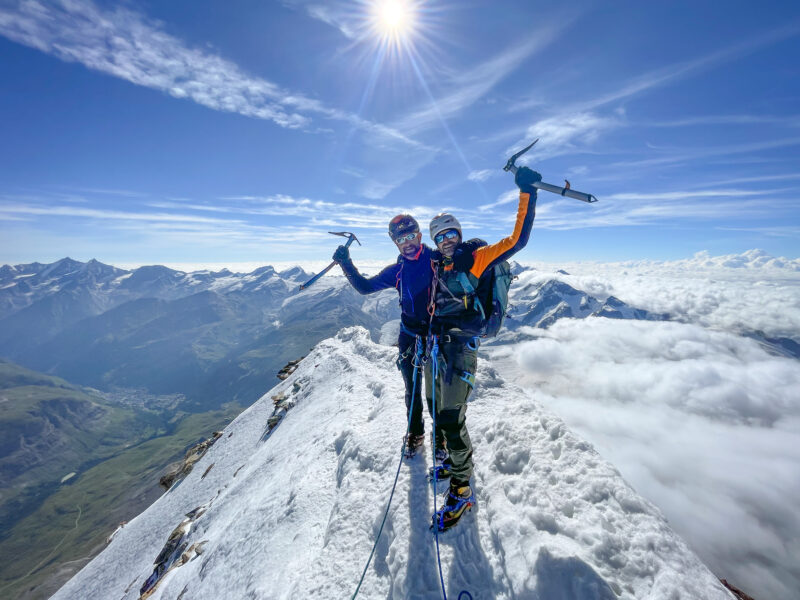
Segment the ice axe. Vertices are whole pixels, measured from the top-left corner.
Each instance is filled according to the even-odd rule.
[[[563,196],[572,198],[583,201],[588,203],[592,203],[598,201],[595,196],[574,190],[572,190],[569,181],[565,180],[566,186],[561,187],[539,181],[532,184],[535,188]],[[516,159],[525,153],[539,141],[538,137],[536,140],[526,147],[509,158],[503,170],[512,172],[516,175],[518,168],[515,164]]]
[[[309,287],[324,275],[337,264],[336,261],[332,261],[326,268],[299,287],[299,290],[303,290]],[[352,232],[327,232],[330,234],[349,238],[344,247],[348,249],[354,240],[360,245],[362,244]]]

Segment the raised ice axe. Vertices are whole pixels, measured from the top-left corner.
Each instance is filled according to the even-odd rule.
[[[549,192],[563,196],[580,200],[588,203],[592,203],[598,201],[595,196],[571,189],[569,181],[565,179],[566,187],[561,187],[542,182],[541,181],[533,183],[533,187]],[[516,175],[518,168],[515,164],[516,159],[525,153],[539,141],[538,137],[534,142],[519,152],[509,158],[503,170],[512,172]]]
[[[299,290],[304,290],[310,286],[323,276],[337,264],[336,261],[332,261],[326,268],[299,287]],[[362,244],[352,232],[327,232],[330,234],[349,238],[344,248],[349,248],[353,241],[355,241],[360,245]]]

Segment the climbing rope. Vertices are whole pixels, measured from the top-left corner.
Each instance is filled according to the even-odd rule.
[[[407,439],[409,434],[415,399],[418,376],[422,363],[427,362],[428,354],[423,358],[423,347],[421,335],[416,335],[416,342],[413,373],[412,378],[412,398],[409,410],[407,427],[403,442],[400,458],[389,498],[378,533],[356,589],[350,600],[355,600],[359,591],[381,536],[390,508],[405,454]],[[438,336],[432,334],[428,339],[428,345],[427,350],[431,358],[432,376],[432,416],[433,424],[432,429],[433,465],[436,469],[435,449],[436,445],[436,381],[438,377]],[[429,332],[432,328],[435,309],[435,292],[439,282],[438,269],[432,261],[433,278],[428,306],[429,322]],[[438,523],[434,523],[434,527],[438,568],[442,590],[443,600],[447,600],[446,590],[441,561],[438,535],[439,531]],[[437,512],[437,495],[436,476],[433,480],[434,492],[434,516]],[[458,595],[458,600],[465,596],[470,600],[474,600],[468,590],[464,590]]]
[[[438,377],[438,336],[433,335],[431,338],[430,348],[432,375],[432,418],[433,422],[432,433],[433,461],[433,466],[435,470],[436,464],[435,452],[436,446],[436,381]],[[437,479],[434,475],[433,481],[434,495],[433,501],[434,505],[434,521],[433,525],[435,537],[437,560],[443,597],[444,600],[447,600],[446,592],[440,555],[439,540],[438,536],[439,530],[438,524],[435,520],[435,516],[438,512],[437,507]]]
[[[403,443],[399,462],[391,491],[379,530],[367,562],[363,570],[360,580],[351,600],[355,600],[362,584],[366,573],[374,554],[376,548],[381,536],[388,514],[390,508],[405,454],[407,439],[409,434],[416,393],[417,379],[418,372],[421,367],[421,360],[423,349],[421,337],[417,334],[412,379],[412,391],[411,404],[409,408],[408,420],[406,433],[403,439]]]
[[[438,378],[438,336],[430,334],[433,330],[433,321],[436,310],[436,291],[439,284],[439,267],[432,262],[433,275],[428,308],[429,320],[429,341],[427,349],[431,357],[432,379],[431,385],[432,391],[432,411],[433,429],[432,433],[434,505],[434,521],[433,525],[435,537],[437,561],[443,596],[443,600],[447,600],[442,568],[438,535],[439,531],[439,523],[435,520],[437,512],[437,469],[435,453],[436,449],[436,382]],[[468,590],[464,590],[458,595],[458,600],[462,600],[462,596],[466,595],[470,600],[474,600]]]

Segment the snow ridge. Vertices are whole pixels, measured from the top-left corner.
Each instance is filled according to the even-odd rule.
[[[353,326],[318,344],[291,375],[233,421],[186,479],[178,483],[148,509],[116,533],[107,548],[53,596],[56,600],[79,597],[136,598],[169,534],[193,508],[206,506],[188,534],[188,544],[202,544],[202,552],[166,574],[151,599],[350,597],[354,590],[380,525],[405,431],[402,382],[395,369],[396,348],[372,343],[366,330]],[[657,508],[638,496],[592,446],[569,431],[560,419],[542,409],[530,394],[502,380],[484,358],[467,418],[475,450],[477,508],[440,539],[447,594],[455,599],[465,589],[475,598],[598,599],[731,599],[727,591],[669,527]],[[441,598],[433,539],[429,529],[433,493],[427,479],[429,443],[424,452],[404,464],[384,532],[358,597],[363,598]],[[293,407],[272,431],[267,425],[273,409],[271,397],[280,395]]]

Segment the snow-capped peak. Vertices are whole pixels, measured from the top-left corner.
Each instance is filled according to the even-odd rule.
[[[61,589],[53,598],[104,597],[135,600],[172,532],[179,536],[178,559],[161,577],[150,598],[285,598],[350,597],[355,590],[380,525],[400,455],[406,425],[402,383],[395,370],[396,349],[372,343],[366,330],[353,326],[318,344],[293,373],[232,422],[187,477],[114,535],[107,548]],[[476,509],[440,538],[441,562],[448,597],[457,598],[464,589],[474,598],[668,599],[675,598],[731,599],[724,588],[670,528],[658,510],[635,493],[612,466],[537,403],[536,398],[503,380],[484,359],[466,419],[474,446]],[[426,478],[429,447],[401,466],[398,484],[384,530],[360,592],[359,598],[441,598],[434,540],[429,529],[434,493]]]

